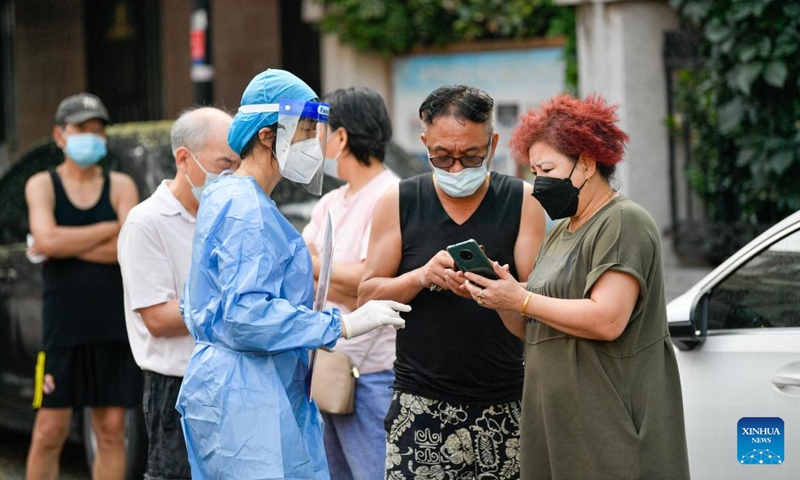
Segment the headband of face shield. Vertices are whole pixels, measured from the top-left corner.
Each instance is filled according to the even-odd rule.
[[[239,113],[278,113],[278,124],[275,142],[275,151],[282,177],[315,195],[321,195],[324,175],[324,152],[326,147],[328,112],[329,108],[328,104],[317,102],[294,100],[283,100],[278,104],[253,104],[240,106]]]

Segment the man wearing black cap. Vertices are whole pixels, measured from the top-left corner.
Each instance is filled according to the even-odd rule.
[[[68,433],[73,408],[91,407],[93,427],[97,438],[97,452],[93,467],[93,478],[123,478],[125,467],[124,428],[125,408],[141,402],[141,373],[133,360],[127,341],[124,313],[122,281],[117,260],[117,235],[128,212],[139,201],[136,186],[128,175],[103,169],[97,164],[106,154],[105,127],[110,121],[106,108],[95,95],[81,93],[64,99],[57,109],[53,137],[56,144],[64,153],[64,161],[55,168],[35,174],[27,182],[25,192],[33,241],[28,252],[30,257],[46,258],[43,268],[43,319],[42,350],[38,356],[33,407],[38,409],[27,462],[27,478],[58,478],[60,452]]]

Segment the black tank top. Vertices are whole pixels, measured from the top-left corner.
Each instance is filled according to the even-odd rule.
[[[94,263],[72,258],[62,259],[50,259],[43,265],[43,331],[42,342],[43,348],[64,347],[104,341],[127,340],[124,314],[122,281],[119,266]],[[117,220],[117,216],[111,205],[109,172],[103,171],[104,186],[99,201],[89,209],[83,210],[77,208],[69,201],[56,170],[51,168],[50,173],[53,182],[55,195],[55,219],[58,226],[82,226],[110,220]]]
[[[460,404],[489,405],[509,402],[521,399],[523,379],[523,342],[507,330],[496,312],[479,306],[475,302],[448,292],[434,293],[424,288],[410,303],[413,311],[403,314],[408,327],[397,332],[394,388],[401,391]],[[523,189],[522,180],[492,172],[489,188],[484,199],[470,218],[460,225],[456,224],[445,211],[435,191],[431,174],[424,174],[402,181],[399,187],[402,254],[398,275],[423,266],[439,251],[450,245],[472,238],[484,247],[488,257],[510,266],[511,275],[517,276],[513,254],[520,223]]]

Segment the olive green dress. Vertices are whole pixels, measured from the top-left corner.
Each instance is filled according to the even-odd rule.
[[[641,207],[625,197],[619,196],[611,201],[574,233],[567,231],[568,219],[557,224],[545,239],[528,283],[528,290],[551,297],[569,299],[588,298],[595,283],[605,271],[614,270],[632,275],[640,284],[640,294],[624,332],[615,341],[597,341],[573,337],[535,320],[529,320],[526,327],[525,377],[521,435],[521,479],[681,479],[689,477],[680,381],[675,355],[668,331],[659,233],[650,215]]]

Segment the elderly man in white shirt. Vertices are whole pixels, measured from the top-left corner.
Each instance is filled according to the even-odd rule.
[[[149,440],[146,479],[190,479],[191,475],[179,414],[175,406],[185,369],[194,347],[194,339],[189,335],[180,313],[179,302],[189,269],[196,216],[203,189],[221,174],[239,167],[241,160],[227,145],[227,133],[232,120],[230,115],[216,108],[204,107],[189,110],[180,115],[171,129],[171,144],[177,171],[174,179],[163,181],[154,194],[131,210],[120,232],[118,243],[118,257],[123,279],[126,322],[131,349],[136,362],[144,372],[143,407]]]

